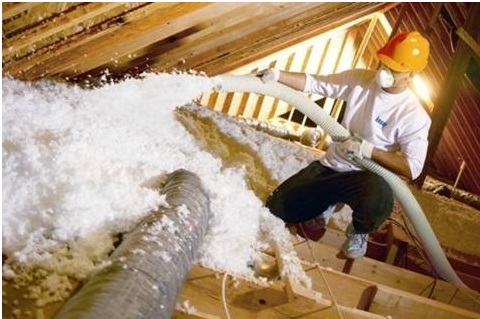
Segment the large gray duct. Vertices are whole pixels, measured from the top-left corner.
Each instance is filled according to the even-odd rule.
[[[400,203],[414,227],[426,252],[436,271],[440,276],[454,285],[462,289],[469,289],[461,280],[451,266],[442,249],[430,225],[417,201],[405,183],[396,175],[369,159],[362,159],[359,164],[385,178],[391,187],[397,199]],[[299,110],[321,127],[332,137],[348,137],[351,133],[338,123],[321,108],[307,98],[301,93],[287,86],[277,82],[262,83],[260,79],[253,75],[223,75],[215,77],[216,90],[222,92],[248,92],[257,93],[278,98],[288,103]]]
[[[55,319],[114,319],[119,318],[126,319],[133,318],[171,319],[177,299],[189,271],[191,263],[195,258],[207,229],[209,205],[207,196],[202,187],[200,179],[194,174],[185,170],[177,170],[169,175],[165,186],[162,190],[170,207],[163,207],[145,218],[124,240],[111,256],[111,264],[96,274],[70,299],[64,305],[56,315]]]

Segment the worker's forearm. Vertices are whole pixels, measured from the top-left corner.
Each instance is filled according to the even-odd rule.
[[[372,154],[372,159],[384,167],[388,169],[397,174],[399,174],[411,180],[412,178],[411,172],[408,160],[403,156],[397,153],[384,151],[374,147]]]
[[[305,87],[306,79],[306,77],[304,73],[280,71],[280,76],[278,82],[279,82],[299,91],[303,91]]]

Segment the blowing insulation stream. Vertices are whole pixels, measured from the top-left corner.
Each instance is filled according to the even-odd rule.
[[[413,225],[420,240],[426,251],[428,257],[439,276],[461,289],[470,290],[458,276],[450,264],[419,204],[404,182],[395,174],[384,168],[372,160],[368,159],[363,159],[358,162],[365,168],[380,175],[388,182],[392,189],[396,198],[400,203]],[[269,96],[283,100],[300,111],[312,120],[323,129],[332,137],[346,137],[350,136],[350,132],[332,118],[321,108],[311,101],[301,93],[287,86],[277,82],[270,82],[264,83],[257,77],[253,75],[222,75],[215,78],[216,90],[220,92],[250,92]]]
[[[209,200],[197,175],[183,169],[179,169],[169,174],[161,193],[166,195],[166,200],[169,206],[160,208],[143,219],[135,229],[127,235],[111,256],[111,263],[89,279],[79,291],[65,303],[56,315],[56,319],[74,319],[137,318],[168,319],[172,317],[177,299],[191,266],[197,255],[207,229],[209,216]]]

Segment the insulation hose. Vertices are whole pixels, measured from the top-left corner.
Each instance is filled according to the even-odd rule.
[[[363,159],[358,162],[369,170],[383,177],[391,187],[395,196],[400,203],[413,225],[420,240],[426,251],[428,257],[437,273],[444,279],[457,287],[462,288],[469,289],[461,280],[451,266],[420,206],[411,192],[404,182],[398,176],[369,159]],[[307,98],[304,94],[278,82],[273,82],[263,83],[259,78],[254,75],[222,75],[214,78],[215,89],[220,92],[247,92],[256,93],[273,97],[284,101],[291,105],[303,113],[328,133],[331,137],[346,137],[350,136],[350,132],[337,122],[321,108]]]
[[[156,211],[144,218],[134,230],[127,235],[111,256],[111,263],[89,279],[81,289],[71,298],[64,305],[55,316],[56,319],[75,318],[93,319],[117,318],[138,319],[143,318],[160,319],[158,318],[171,319],[174,311],[177,299],[189,271],[191,263],[195,259],[207,229],[209,205],[208,198],[202,187],[200,179],[193,173],[180,169],[168,175],[166,183],[161,193],[165,195],[169,207],[161,207]]]

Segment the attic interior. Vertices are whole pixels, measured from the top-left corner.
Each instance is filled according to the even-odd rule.
[[[255,265],[256,277],[252,278],[192,263],[188,265],[188,279],[177,281],[179,294],[170,296],[174,318],[341,318],[480,318],[480,251],[462,244],[478,242],[480,179],[479,142],[480,127],[470,120],[480,116],[479,65],[480,54],[478,21],[480,5],[473,3],[261,3],[12,3],[4,2],[2,6],[2,76],[28,83],[36,83],[43,80],[95,90],[129,80],[146,78],[145,73],[191,74],[212,77],[225,74],[249,74],[270,67],[291,71],[329,74],[352,68],[376,68],[379,62],[375,52],[395,33],[418,29],[430,39],[431,53],[429,65],[417,78],[411,89],[416,93],[431,116],[430,145],[424,174],[409,187],[421,205],[455,271],[471,289],[466,292],[436,276],[415,238],[398,202],[388,223],[370,236],[367,257],[354,261],[338,257],[338,250],[344,239],[342,213],[329,224],[322,238],[317,243],[294,235],[287,240],[276,238],[263,253],[261,262]],[[182,108],[176,116],[209,152],[220,158],[225,166],[245,166],[248,186],[262,202],[279,181],[255,160],[259,151],[230,137],[221,128],[227,123],[252,135],[265,134],[306,158],[316,158],[328,145],[328,136],[308,138],[316,124],[282,100],[246,92],[224,93],[212,91],[203,94],[196,102],[205,108]],[[2,275],[2,308],[5,318],[62,318],[69,308],[75,310],[81,295],[86,298],[106,298],[101,289],[88,288],[92,280],[69,278],[73,284],[64,298],[44,305],[24,297],[26,287]],[[118,271],[116,279],[125,300],[108,296],[112,300],[127,302],[137,299],[156,301],[155,293],[129,288]],[[341,102],[314,96],[307,96],[338,121],[344,106]],[[291,250],[300,258],[299,265],[313,284],[307,289],[289,268],[288,258]],[[125,243],[135,246],[132,231],[106,259],[120,255]],[[3,245],[2,262],[5,267],[13,259]],[[191,207],[204,206],[201,194],[195,193]],[[132,264],[148,264],[152,260],[136,255]],[[186,188],[197,183],[179,172]],[[148,308],[136,318],[159,313]],[[3,154],[12,148],[3,139]],[[199,214],[196,221],[206,223],[204,216]],[[104,303],[104,308],[123,308]],[[141,279],[128,277],[135,282],[145,284]]]

